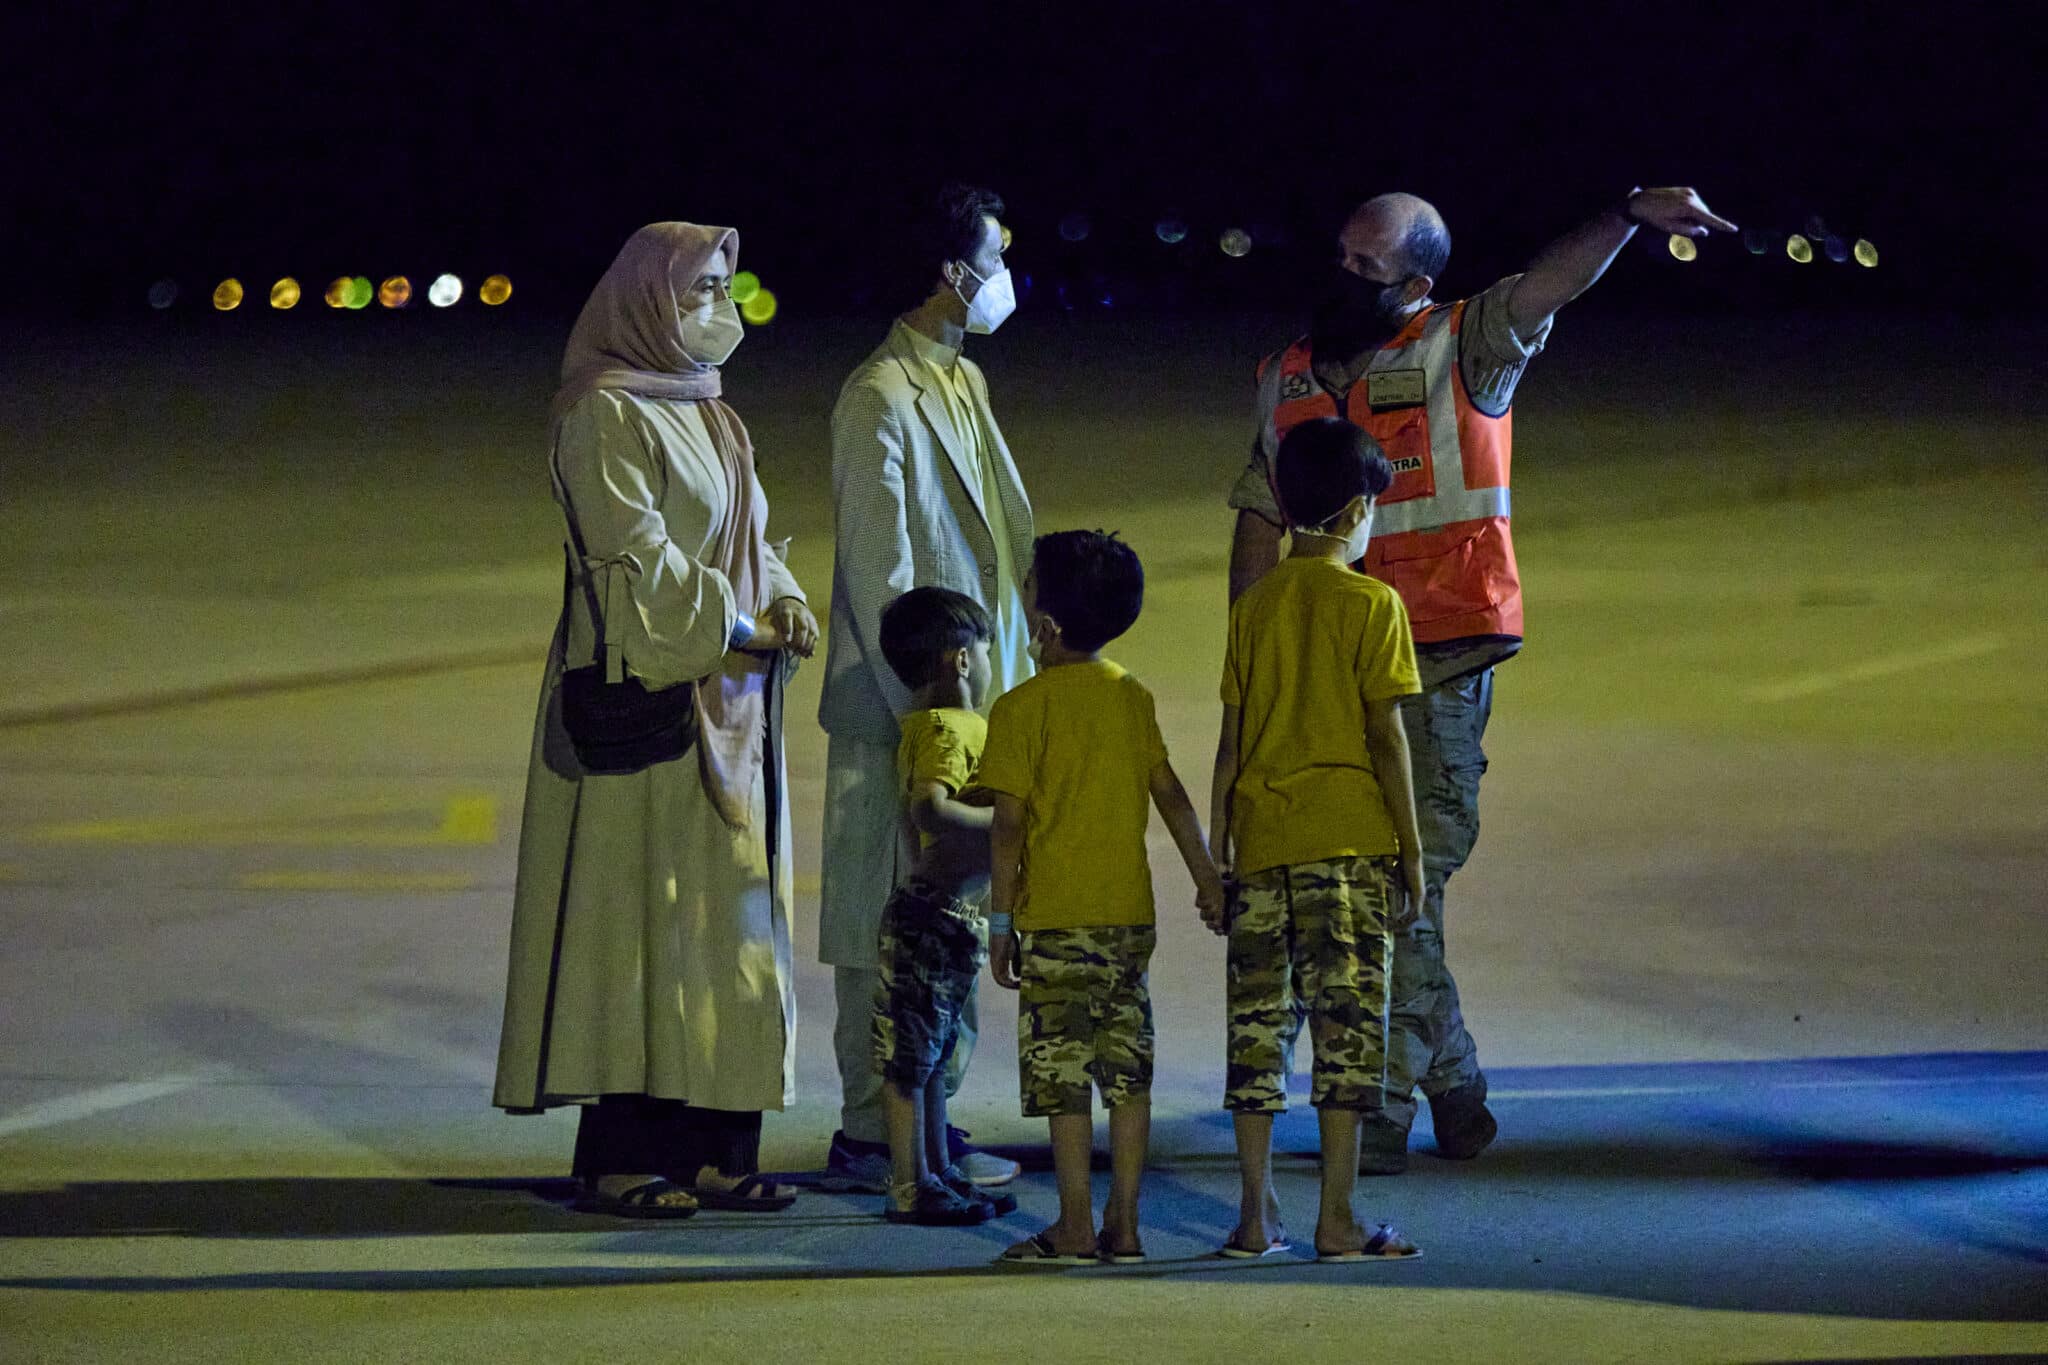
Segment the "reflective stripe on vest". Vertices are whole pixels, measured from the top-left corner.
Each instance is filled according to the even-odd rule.
[[[1458,336],[1465,304],[1425,309],[1381,348],[1340,405],[1314,380],[1306,337],[1263,362],[1259,374],[1262,444],[1271,476],[1280,438],[1296,424],[1322,416],[1345,416],[1372,432],[1395,469],[1395,482],[1378,501],[1364,569],[1395,587],[1406,602],[1417,641],[1427,643],[1478,635],[1521,635],[1523,626],[1519,583],[1509,531],[1511,416],[1490,417],[1470,405],[1458,367]],[[1376,375],[1391,400],[1373,408]],[[1408,401],[1419,377],[1421,402]]]

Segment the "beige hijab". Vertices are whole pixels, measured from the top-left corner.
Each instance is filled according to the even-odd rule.
[[[721,458],[726,486],[725,508],[699,558],[729,580],[738,610],[753,617],[765,609],[766,506],[759,494],[750,439],[737,414],[722,401],[719,368],[692,359],[684,349],[678,294],[689,289],[716,252],[724,257],[729,272],[737,267],[737,233],[732,229],[668,221],[645,226],[630,238],[592,293],[570,335],[552,413],[555,426],[578,400],[599,389],[619,390],[649,399],[700,403],[703,421]],[[727,654],[719,670],[694,683],[700,723],[700,770],[705,789],[724,822],[736,830],[746,830],[764,759],[767,688],[773,657],[734,651]]]

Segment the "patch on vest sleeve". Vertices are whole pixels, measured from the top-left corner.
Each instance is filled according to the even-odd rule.
[[[1281,382],[1281,396],[1283,401],[1292,401],[1307,398],[1313,393],[1313,387],[1308,375],[1296,372],[1284,375]]]

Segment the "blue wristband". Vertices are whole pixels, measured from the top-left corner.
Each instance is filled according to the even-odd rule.
[[[743,649],[753,638],[757,632],[753,620],[745,614],[736,614],[728,642],[728,650]]]
[[[992,914],[988,917],[988,929],[991,937],[1006,935],[1013,933],[1013,916],[1006,914]]]

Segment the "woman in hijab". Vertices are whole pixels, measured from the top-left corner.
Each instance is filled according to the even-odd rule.
[[[701,1207],[786,1208],[795,1194],[758,1176],[760,1116],[793,1100],[794,1001],[789,908],[792,888],[782,743],[782,689],[792,656],[810,656],[818,627],[781,553],[765,536],[767,512],[745,426],[721,399],[720,368],[743,332],[728,292],[738,249],[734,230],[666,222],[637,231],[598,284],[572,331],[552,412],[551,483],[566,520],[566,596],[544,676],[521,830],[508,989],[494,1103],[515,1113],[582,1105],[573,1166],[594,1208],[632,1217],[683,1217]],[[621,747],[578,698],[628,696],[635,716],[659,715],[654,744],[640,731]]]

